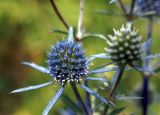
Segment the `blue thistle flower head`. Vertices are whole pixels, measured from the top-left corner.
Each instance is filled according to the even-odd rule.
[[[57,42],[57,44],[51,48],[51,52],[49,54],[49,58],[48,62],[50,74],[54,79],[57,82],[62,85],[66,84],[68,82],[79,82],[81,78],[86,76],[87,72],[87,64],[86,57],[84,55],[84,51],[79,43],[71,42],[73,41],[64,40],[60,42]]]
[[[160,15],[160,1],[158,0],[139,0],[141,1],[137,0],[137,7],[139,12],[142,13],[149,13],[153,14]]]
[[[89,59],[84,56],[84,51],[79,43],[74,42],[73,31],[73,27],[69,28],[69,32],[68,39],[60,42],[56,42],[58,43],[52,47],[50,53],[49,52],[48,66],[50,67],[46,68],[41,66],[34,63],[24,62],[22,62],[22,63],[35,69],[46,74],[48,74],[54,78],[54,82],[55,81],[60,84],[61,84],[61,87],[56,93],[50,101],[44,110],[42,114],[44,115],[48,115],[48,114],[51,109],[55,104],[62,94],[65,88],[65,86],[67,82],[70,82],[74,90],[76,87],[75,83],[78,82],[78,85],[84,90],[97,98],[102,102],[108,104],[112,104],[110,105],[115,106],[113,103],[107,100],[103,97],[88,87],[80,83],[79,81],[83,78],[86,80],[96,80],[105,82],[107,81],[100,78],[96,78],[88,77],[88,74],[93,74],[102,73],[111,70],[105,69],[107,70],[101,69],[97,69],[89,71],[88,68],[89,63],[96,58],[94,57],[90,57]],[[52,84],[53,82],[53,80],[48,82],[37,85],[17,89],[9,93],[17,93],[32,90],[38,89]]]

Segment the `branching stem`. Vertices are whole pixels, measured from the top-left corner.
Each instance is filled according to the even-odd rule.
[[[137,0],[132,0],[130,10],[129,15],[125,18],[127,18],[127,21],[132,21],[134,17],[134,13],[133,10],[134,12],[135,2]]]
[[[110,94],[109,98],[112,98],[113,97],[118,85],[119,85],[120,82],[122,78],[125,67],[122,67],[120,71],[119,75],[113,88],[111,93]]]
[[[122,8],[123,14],[125,14],[127,13],[124,3],[121,1],[123,0],[118,0],[118,2],[120,6],[121,10]]]
[[[67,29],[69,29],[69,27],[65,20],[64,19],[56,5],[54,0],[50,0],[51,4],[53,8],[53,9],[60,20]]]
[[[109,100],[111,100],[113,98],[117,88],[122,78],[124,72],[125,66],[124,66],[120,68],[120,71],[118,77],[112,90],[109,96]],[[104,110],[103,113],[103,115],[107,115],[108,109],[109,109],[109,105],[107,105]]]

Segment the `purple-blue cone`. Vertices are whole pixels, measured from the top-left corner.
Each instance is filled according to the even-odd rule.
[[[87,67],[86,58],[84,55],[84,51],[79,43],[72,42],[66,41],[68,40],[64,40],[60,42],[59,42],[54,46],[52,48],[50,53],[49,54],[49,58],[48,62],[49,66],[50,74],[54,79],[57,82],[62,85],[66,84],[68,82],[79,82],[81,78],[86,76],[87,71]]]

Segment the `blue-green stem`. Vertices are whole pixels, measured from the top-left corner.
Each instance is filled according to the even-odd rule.
[[[83,101],[80,95],[76,85],[73,81],[73,84],[71,81],[70,85],[71,84],[73,91],[76,97],[78,102],[82,108],[84,112],[85,115],[89,115],[89,113],[86,107],[86,106]]]
[[[125,65],[121,67],[120,70],[119,74],[116,81],[114,86],[109,96],[109,100],[113,100],[111,99],[114,98],[114,95],[119,84],[122,78],[124,72],[125,66]],[[104,108],[103,115],[107,115],[107,111],[108,112],[110,106],[108,105]]]
[[[91,104],[90,95],[86,90],[86,100],[87,108],[89,112],[90,115],[94,114],[93,113]],[[88,86],[88,82],[89,81],[85,80],[85,86],[89,87]]]
[[[148,105],[149,100],[148,102],[149,96],[148,98],[149,90],[149,77],[147,73],[144,73],[143,76],[142,92],[142,96],[143,98],[141,102],[142,107],[142,111],[143,115],[147,115],[148,113],[148,107],[149,103]],[[153,23],[153,19],[151,16],[149,19],[148,25],[147,40],[148,41],[146,47],[146,56],[149,56],[151,53],[151,49],[152,37]],[[148,58],[147,57],[144,61],[144,69],[149,69],[149,65],[150,59]]]

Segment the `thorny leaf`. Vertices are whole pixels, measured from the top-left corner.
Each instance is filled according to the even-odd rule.
[[[18,89],[11,92],[9,93],[15,93],[22,92],[30,90],[34,90],[40,88],[47,86],[53,83],[53,81],[45,83],[39,85],[31,86],[30,86],[23,88]]]
[[[92,37],[98,38],[102,38],[100,39],[106,40],[108,38],[106,37],[102,34],[96,34],[90,33],[86,33],[86,35],[85,33],[83,37],[86,38],[91,37],[94,38]]]
[[[106,59],[110,59],[112,57],[110,56],[109,56],[105,53],[101,53],[99,54],[92,55],[86,60],[89,62],[93,61],[95,59],[99,58]]]
[[[57,101],[63,92],[64,91],[64,87],[61,87],[51,100],[45,109],[44,108],[43,115],[48,115],[49,112],[52,107]]]
[[[143,99],[143,97],[131,96],[118,95],[114,97],[116,98],[114,99],[121,100],[136,100]]]
[[[80,83],[80,87],[89,93],[94,96],[102,102],[108,105],[110,104],[111,105],[115,107],[115,104],[110,101],[107,100],[103,97],[97,93],[86,86],[81,84]]]
[[[90,81],[99,81],[106,82],[110,82],[104,78],[98,78],[92,77],[88,77],[86,78],[85,79],[85,80]]]
[[[89,74],[96,74],[100,73],[113,71],[118,69],[118,67],[112,67],[110,68],[105,68],[93,70],[89,71],[88,75]]]
[[[34,63],[26,62],[20,62],[23,64],[31,67],[43,73],[45,73],[49,74],[49,70],[48,69],[38,65]]]

